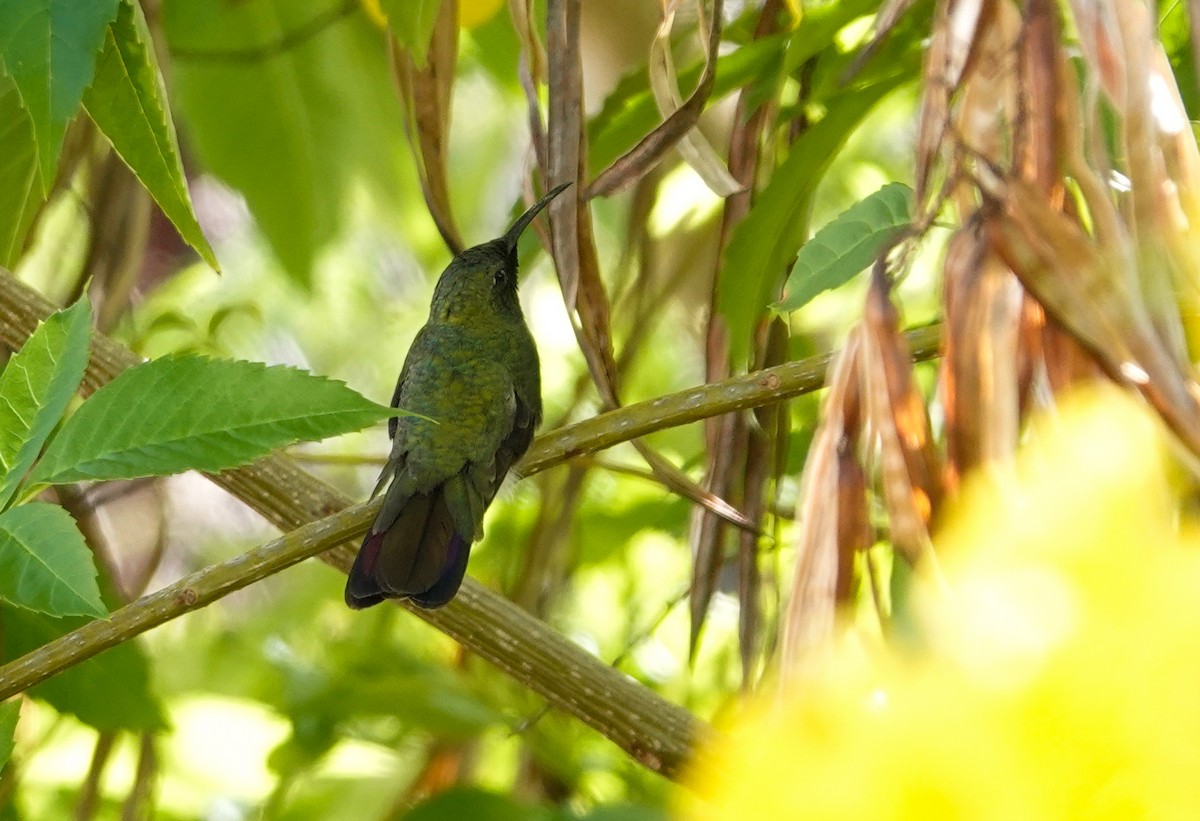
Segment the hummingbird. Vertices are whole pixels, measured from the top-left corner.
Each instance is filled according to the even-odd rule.
[[[435,287],[428,321],[418,332],[406,356],[390,405],[416,414],[389,419],[390,453],[372,497],[387,485],[382,507],[365,537],[348,576],[344,598],[351,609],[367,608],[387,598],[407,598],[423,608],[435,608],[450,602],[462,583],[472,543],[483,537],[483,516],[507,473],[528,448],[542,416],[539,355],[520,307],[517,291],[519,237],[539,212],[571,183],[556,186],[520,216],[502,237],[462,251],[446,266]]]

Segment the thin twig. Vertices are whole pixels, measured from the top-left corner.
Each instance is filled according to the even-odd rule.
[[[830,352],[629,405],[545,434],[536,440],[518,467],[520,475],[529,475],[581,455],[594,453],[620,443],[658,431],[732,412],[767,405],[819,389],[823,385],[827,368],[836,352]],[[941,330],[940,324],[908,330],[906,338],[915,360],[924,361],[937,356]]]
[[[347,453],[320,453],[310,452],[297,447],[289,447],[285,452],[288,457],[301,464],[333,465],[355,467],[373,467],[378,470],[386,464],[386,457],[379,454]]]
[[[686,101],[628,151],[596,176],[585,192],[588,199],[609,195],[638,179],[647,172],[696,125],[713,90],[722,28],[722,0],[715,0],[707,41],[706,58],[701,78],[696,88]]]
[[[598,468],[611,473],[633,477],[670,489],[669,485],[664,482],[652,471],[634,466],[591,457],[577,457],[581,459],[588,460]],[[774,516],[789,520],[794,519],[794,509],[772,500],[767,500],[767,510]]]

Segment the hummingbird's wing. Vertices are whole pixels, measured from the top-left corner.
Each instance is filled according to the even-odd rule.
[[[473,452],[464,466],[461,476],[445,483],[444,491],[452,514],[458,524],[457,531],[465,535],[471,533],[475,542],[482,538],[484,513],[496,495],[512,465],[528,447],[532,437],[534,414],[511,385],[506,392],[506,401],[499,403],[500,411],[492,434],[484,445]]]
[[[428,337],[432,335],[428,330],[428,324],[420,329],[414,339],[397,380],[390,406],[394,408],[399,408],[403,389],[410,371],[411,365],[415,358],[413,353],[423,351],[428,343]],[[388,419],[389,438],[395,439],[400,417],[394,416]]]
[[[478,507],[476,539],[482,538],[482,523],[483,513],[493,500],[511,469],[530,446],[537,420],[533,412],[518,394],[514,394],[514,402],[511,426],[491,457],[473,463],[468,474],[473,492],[473,501]]]
[[[515,396],[516,402],[512,428],[497,451],[495,461],[495,467],[499,481],[503,481],[504,476],[527,451],[532,441],[535,428],[539,420],[537,412],[524,401],[518,392]]]

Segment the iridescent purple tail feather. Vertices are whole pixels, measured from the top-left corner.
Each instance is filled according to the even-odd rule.
[[[440,607],[451,600],[462,583],[469,556],[471,542],[455,530],[440,487],[431,493],[413,496],[398,519],[384,530],[368,532],[349,574],[345,591],[345,601],[350,608],[361,609],[380,603],[386,598],[407,598],[424,608]]]

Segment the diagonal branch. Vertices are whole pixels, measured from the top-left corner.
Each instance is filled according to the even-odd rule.
[[[201,571],[0,668],[0,699],[6,698],[87,657],[322,551],[321,559],[346,572],[352,561],[356,546],[347,540],[361,534],[375,514],[378,501],[352,506],[352,500],[281,456],[271,456],[244,468],[209,477],[284,530],[293,532],[225,563]],[[414,613],[544,698],[608,737],[645,766],[675,778],[697,742],[711,731],[701,720],[611,668],[507,600],[467,579],[457,598],[447,607],[432,611],[413,609]],[[529,474],[656,430],[775,401],[821,387],[829,355],[793,363],[622,408],[541,436],[519,467]],[[0,344],[17,349],[55,306],[0,269]],[[107,337],[95,334],[83,389],[91,392],[140,359]],[[939,327],[911,331],[909,340],[918,359],[936,356]]]
[[[144,596],[104,618],[97,619],[23,656],[0,667],[0,701],[22,692],[65,669],[181,615],[203,607],[235,591],[265,578],[361,533],[371,521],[372,513],[363,505],[356,505],[307,525],[222,563],[194,572],[155,592]]]
[[[485,658],[521,680],[520,671],[561,678],[550,701],[580,717],[620,745],[644,766],[674,778],[694,746],[712,731],[684,709],[669,702],[567,640],[539,619],[475,584],[468,584],[439,614],[440,627],[475,650],[486,633]],[[0,668],[0,701],[7,699],[72,666],[181,615],[203,607],[236,591],[362,534],[377,513],[375,504],[359,504],[307,525],[227,561],[196,572],[53,641]],[[493,645],[506,648],[507,654],[497,659]],[[603,714],[604,724],[593,720]]]

